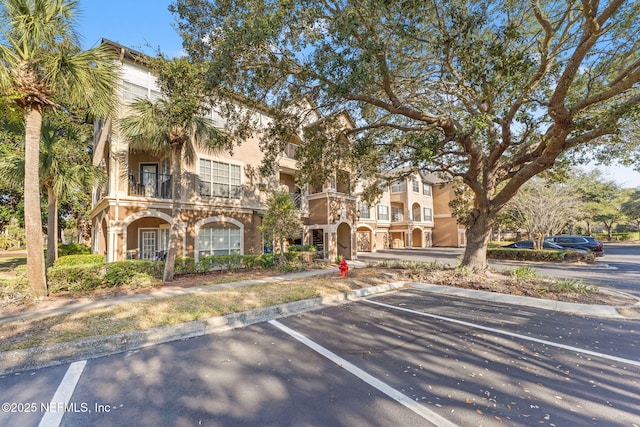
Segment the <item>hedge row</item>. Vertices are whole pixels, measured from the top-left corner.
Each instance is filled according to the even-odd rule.
[[[523,249],[503,248],[489,248],[487,251],[487,258],[526,261],[564,262],[586,262],[591,263],[595,262],[595,254],[591,252],[587,253],[582,253],[574,251],[538,250]]]
[[[104,287],[116,287],[125,285],[134,286],[146,286],[158,281],[162,271],[162,263],[142,260],[133,260],[105,263],[102,256],[100,262],[70,263],[63,262],[55,265],[47,270],[48,285],[50,292],[89,290]]]
[[[626,232],[622,233],[612,233],[611,238],[615,241],[629,241],[638,240],[639,236],[638,232]],[[608,241],[608,235],[605,233],[597,233],[592,236],[601,241]]]
[[[175,274],[179,274],[202,273],[216,271],[233,271],[241,269],[270,268],[273,264],[273,255],[268,254],[262,255],[254,255],[251,254],[247,255],[204,256],[200,258],[197,264],[194,259],[189,257],[176,259],[175,268]]]
[[[129,260],[106,263],[103,255],[70,255],[58,258],[55,264],[47,270],[47,277],[50,292],[89,290],[104,287],[116,287],[126,285],[138,287],[155,283],[161,278],[164,267],[164,262],[160,261]],[[200,258],[197,264],[193,258],[177,258],[175,265],[175,274],[202,273],[216,271],[233,271],[241,269],[271,269],[275,264],[276,258],[273,254],[255,255],[247,255],[209,256]],[[297,261],[301,253],[293,252],[286,257],[288,261]]]

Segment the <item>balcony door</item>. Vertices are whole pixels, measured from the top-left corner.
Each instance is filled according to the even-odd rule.
[[[149,260],[153,260],[156,256],[157,249],[158,245],[158,229],[140,229],[140,259]]]
[[[144,195],[148,197],[153,197],[158,195],[158,164],[140,164],[140,171],[141,175],[140,180],[144,190]]]

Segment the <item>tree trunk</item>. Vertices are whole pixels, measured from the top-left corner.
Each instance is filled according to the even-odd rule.
[[[493,225],[493,221],[489,217],[488,213],[481,213],[478,209],[471,216],[470,224],[466,231],[466,237],[467,243],[462,261],[462,266],[467,267],[477,272],[481,272],[486,270],[488,266],[487,261],[487,250],[491,229]]]
[[[57,199],[52,188],[48,187],[47,188],[48,207],[47,218],[47,255],[46,264],[49,266],[53,265],[58,256],[58,218]]]
[[[27,252],[27,278],[32,291],[36,297],[40,298],[47,295],[46,276],[42,238],[42,223],[40,201],[39,158],[39,145],[41,133],[42,115],[42,108],[38,104],[25,107],[25,149],[24,212]]]
[[[182,149],[183,147],[181,143],[173,143],[172,148],[171,168],[172,176],[171,180],[172,202],[172,221],[170,229],[170,234],[163,275],[163,282],[172,282],[174,275],[174,268],[177,255],[177,247],[179,238],[180,226],[182,183],[181,165],[182,157]]]
[[[285,240],[284,238],[280,238],[279,241],[280,253],[279,260],[280,258],[280,263],[283,264],[286,262],[285,249]]]
[[[614,223],[613,222],[609,223],[608,224],[605,220],[604,225],[607,231],[607,237],[610,242],[612,239],[612,231]]]

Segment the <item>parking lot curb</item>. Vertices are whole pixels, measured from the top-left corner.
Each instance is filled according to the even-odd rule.
[[[422,290],[434,293],[470,298],[474,298],[483,300],[531,307],[552,310],[572,314],[594,317],[601,317],[615,319],[627,319],[629,318],[620,314],[617,307],[611,306],[574,303],[530,297],[505,294],[495,292],[474,290],[440,285],[422,283],[406,282],[407,285]]]
[[[392,291],[406,287],[405,282],[396,282],[332,295],[326,297],[304,300],[236,313],[171,325],[101,337],[93,337],[65,343],[61,343],[24,349],[0,352],[0,375],[54,366],[81,360],[91,359],[134,350],[163,343],[192,338],[230,329],[238,328],[275,319],[289,316],[324,307],[355,300],[369,296]]]

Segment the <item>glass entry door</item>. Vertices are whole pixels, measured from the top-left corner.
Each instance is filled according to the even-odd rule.
[[[141,183],[144,189],[144,195],[148,197],[153,197],[158,195],[158,164],[142,164],[141,167]]]
[[[140,235],[140,259],[151,260],[155,259],[157,248],[157,230],[141,230]]]

